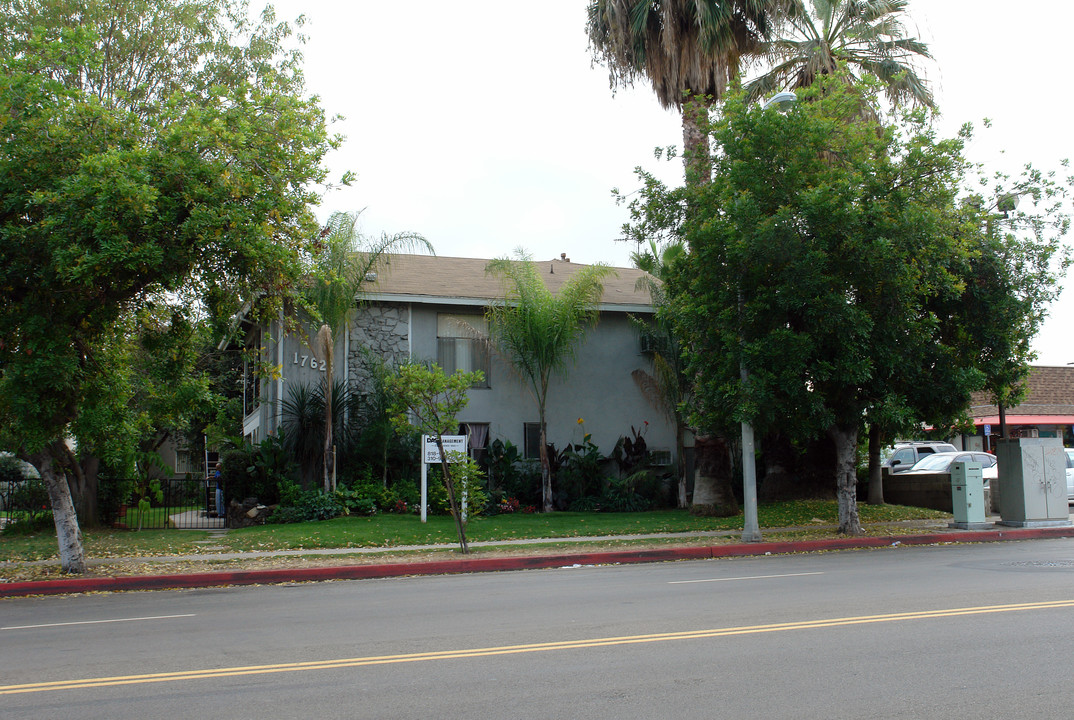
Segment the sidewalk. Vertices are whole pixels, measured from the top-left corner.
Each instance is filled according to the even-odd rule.
[[[966,530],[948,527],[947,521],[912,521],[904,523],[876,524],[873,528],[912,529],[911,533],[777,542],[743,543],[736,540],[741,531],[720,531],[597,537],[552,538],[468,543],[470,548],[522,549],[534,544],[611,542],[645,539],[683,541],[684,545],[654,549],[544,554],[520,554],[492,557],[457,556],[430,561],[394,562],[252,570],[230,570],[149,575],[127,575],[0,583],[0,597],[128,590],[148,590],[448,574],[597,565],[658,562],[681,560],[764,555],[903,546],[1074,537],[1074,526],[1017,528],[989,524],[987,528]],[[86,559],[90,568],[129,560],[180,565],[185,562],[241,561],[267,558],[353,556],[390,552],[443,551],[457,547],[453,545],[422,545],[387,548],[350,548],[183,555],[165,557]],[[57,559],[32,563],[0,563],[0,566],[27,565],[58,565]],[[726,541],[707,545],[685,544],[700,537]],[[796,530],[800,528],[764,529],[769,534]]]

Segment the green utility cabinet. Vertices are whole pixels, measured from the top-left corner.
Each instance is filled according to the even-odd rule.
[[[985,507],[983,483],[983,471],[980,463],[954,462],[951,467],[951,486],[954,521],[948,526],[963,529],[982,529],[991,526],[985,520]]]
[[[1001,525],[1021,527],[1071,526],[1065,477],[1066,459],[1061,440],[1057,438],[1005,438],[998,441],[997,448]]]

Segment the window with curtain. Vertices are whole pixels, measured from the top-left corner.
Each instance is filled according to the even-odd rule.
[[[490,388],[490,353],[486,320],[483,315],[473,314],[454,314],[442,313],[437,315],[437,363],[448,375],[460,370],[466,372],[480,370],[484,376],[483,381],[473,384],[475,388]]]
[[[459,433],[468,437],[468,448],[471,458],[480,464],[485,458],[487,451],[490,423],[477,423],[472,422],[460,424]]]

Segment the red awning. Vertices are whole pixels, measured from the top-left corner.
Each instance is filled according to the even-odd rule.
[[[1009,425],[1074,425],[1074,415],[1006,415],[1006,423]],[[977,417],[973,418],[975,426],[980,426],[986,424],[996,426],[1000,425],[1000,418],[997,416]]]

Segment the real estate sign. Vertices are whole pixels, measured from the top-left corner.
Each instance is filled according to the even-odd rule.
[[[427,521],[428,490],[427,470],[428,464],[440,464],[441,456],[436,441],[436,435],[423,435],[421,473],[421,499],[420,518],[423,523]],[[441,439],[445,453],[457,452],[465,454],[467,441],[465,435],[443,435]],[[465,521],[465,495],[463,501],[463,518]]]
[[[435,464],[441,462],[441,458],[435,435],[423,435],[423,462],[427,464]],[[466,453],[466,435],[443,435],[442,441],[445,452],[449,454],[453,452]]]

